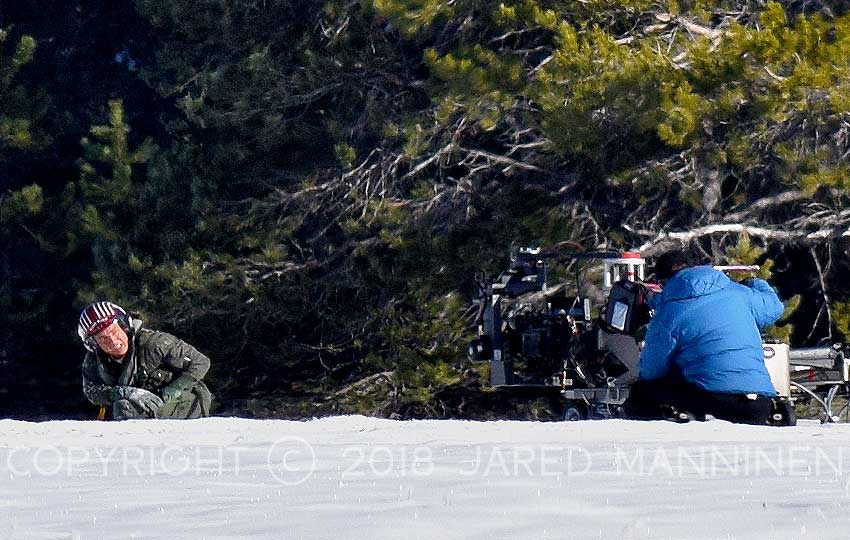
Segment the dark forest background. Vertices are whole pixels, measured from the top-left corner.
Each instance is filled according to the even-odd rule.
[[[95,410],[81,396],[79,366],[84,352],[76,336],[77,313],[91,300],[109,299],[139,314],[151,327],[174,332],[213,358],[209,380],[220,414],[299,417],[345,411],[396,417],[553,417],[550,402],[506,401],[486,388],[486,367],[468,363],[462,352],[471,336],[476,272],[496,273],[505,266],[512,245],[567,246],[571,249],[638,249],[650,256],[684,246],[707,262],[761,262],[790,308],[781,333],[796,346],[843,338],[850,326],[848,263],[850,155],[850,19],[845,2],[526,0],[327,0],[0,0],[0,416],[22,418],[92,418]]]

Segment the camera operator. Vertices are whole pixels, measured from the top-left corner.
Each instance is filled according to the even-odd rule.
[[[680,251],[666,254],[658,258],[655,267],[655,277],[664,288],[653,300],[654,315],[649,324],[639,364],[639,380],[632,387],[630,397],[624,405],[627,417],[637,419],[670,419],[685,421],[691,418],[704,419],[707,414],[730,422],[767,425],[771,412],[771,399],[776,393],[764,363],[760,330],[775,322],[783,314],[784,307],[771,286],[765,280],[753,279],[741,284],[735,282],[723,273],[709,266],[691,266],[685,253]]]

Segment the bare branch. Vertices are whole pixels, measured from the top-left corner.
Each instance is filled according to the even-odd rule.
[[[456,148],[454,142],[451,142],[423,161],[418,164],[406,174],[405,174],[403,178],[414,176],[447,154]]]
[[[827,339],[831,339],[832,320],[832,316],[830,303],[830,299],[824,277],[824,273],[820,263],[820,261],[814,248],[810,248],[810,253],[814,261],[818,276],[823,303],[810,332],[806,340],[811,339],[811,338],[815,331],[822,312],[825,310],[827,315],[828,325],[828,334]]]
[[[459,149],[466,152],[471,158],[483,158],[488,161],[503,164],[508,166],[527,170],[540,172],[543,171],[539,167],[510,158],[480,150],[469,149],[460,147]]]
[[[829,238],[835,233],[835,229],[825,229],[810,233],[798,230],[792,231],[779,230],[738,223],[725,223],[723,224],[714,224],[683,232],[665,232],[658,235],[652,240],[647,242],[640,246],[639,251],[647,255],[651,255],[665,251],[675,244],[684,244],[699,238],[719,233],[746,233],[751,236],[786,243],[803,242]]]

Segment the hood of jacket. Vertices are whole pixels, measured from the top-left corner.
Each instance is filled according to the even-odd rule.
[[[139,330],[143,327],[143,321],[139,319],[135,318],[131,318],[129,319],[131,330],[132,330],[131,339],[136,335],[137,335]]]
[[[662,301],[678,300],[706,296],[724,289],[732,282],[725,274],[709,266],[697,266],[680,270],[670,279],[664,287],[662,295]]]

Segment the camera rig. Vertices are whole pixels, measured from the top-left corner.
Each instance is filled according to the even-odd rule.
[[[564,402],[564,420],[575,420],[623,417],[623,404],[629,396],[630,386],[638,378],[639,344],[651,316],[647,301],[661,289],[645,282],[646,262],[638,252],[595,251],[560,253],[525,247],[512,251],[509,268],[491,281],[479,276],[477,336],[468,346],[467,355],[472,362],[489,362],[491,386],[499,389],[520,388],[559,392]],[[850,348],[845,345],[790,350],[788,345],[764,339],[765,364],[779,396],[774,401],[773,423],[780,425],[794,425],[794,400],[813,401],[823,410],[823,422],[850,420],[850,401],[834,413],[838,397],[847,398],[850,390]],[[548,283],[550,261],[570,262],[574,268],[575,294],[570,294],[566,282],[553,286]],[[589,295],[591,287],[584,282],[583,270],[599,271],[601,266],[601,286],[594,291],[603,301],[595,310]],[[719,270],[730,273],[758,270],[758,266],[715,266]]]
[[[622,416],[621,405],[628,396],[628,385],[637,379],[638,345],[633,333],[649,320],[648,310],[641,308],[650,290],[639,282],[645,278],[645,261],[638,253],[605,251],[559,253],[543,252],[537,248],[519,248],[511,254],[510,266],[493,281],[479,280],[478,337],[468,345],[469,360],[490,362],[490,385],[497,388],[536,387],[559,391],[565,400],[565,419],[607,418]],[[583,266],[602,262],[602,295],[611,301],[595,317],[591,298],[582,294]],[[554,260],[571,262],[575,269],[575,295],[569,294],[566,283],[551,287],[547,283],[549,263]]]

